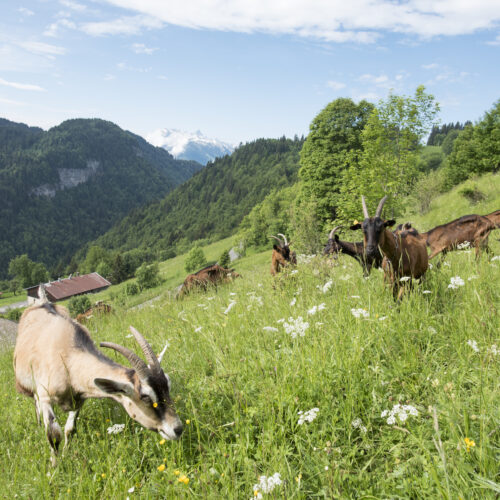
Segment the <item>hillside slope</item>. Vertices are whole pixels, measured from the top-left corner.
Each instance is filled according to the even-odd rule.
[[[34,260],[53,266],[61,259],[66,260],[83,244],[103,233],[133,208],[159,198],[189,177],[202,167],[199,163],[176,160],[165,150],[153,147],[140,137],[121,129],[113,123],[95,119],[68,120],[47,131],[4,120],[0,121],[0,231],[3,237],[0,252],[0,276],[5,276],[9,260],[16,255],[26,253]]]
[[[278,189],[293,184],[297,178],[299,156],[302,140],[279,139],[260,139],[240,147],[231,155],[217,159],[167,196],[161,201],[134,211],[106,234],[97,240],[97,244],[110,249],[127,250],[140,247],[158,250],[167,249],[208,237],[214,240],[228,236],[238,225],[244,216],[274,188]]]

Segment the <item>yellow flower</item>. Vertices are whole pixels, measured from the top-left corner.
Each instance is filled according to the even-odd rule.
[[[165,444],[166,440],[164,439],[163,439],[158,443],[161,445]]]
[[[162,463],[161,465],[157,467],[158,471],[162,472],[164,471],[166,467],[165,464]]]
[[[469,452],[472,447],[475,447],[475,442],[473,440],[466,437],[464,440],[466,445],[466,451]]]
[[[105,420],[107,424],[108,423],[110,422],[110,419],[107,419]]]
[[[174,470],[174,473],[177,477],[180,473],[180,471],[178,470]]]
[[[106,474],[104,473],[102,473],[101,476],[103,479],[106,478]]]
[[[190,420],[188,418],[186,421],[186,425],[189,425],[190,424]]]
[[[154,402],[153,405],[154,408],[157,408],[158,407],[158,403],[156,402]]]
[[[189,478],[187,476],[183,475],[178,478],[178,481],[184,483],[186,486],[189,482]]]
[[[254,496],[256,496],[256,498],[259,494],[259,490],[254,490]]]

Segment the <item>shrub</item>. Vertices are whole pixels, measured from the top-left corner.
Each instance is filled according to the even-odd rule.
[[[18,322],[24,310],[24,308],[14,308],[8,310],[5,316],[8,320],[14,321]]]
[[[138,283],[132,282],[127,284],[125,288],[126,294],[130,296],[137,295],[139,292],[139,288],[137,284]]]
[[[78,295],[80,296],[75,296],[70,299],[68,303],[68,307],[70,314],[74,317],[79,314],[83,313],[91,307],[91,302],[88,295]]]
[[[138,268],[136,272],[137,284],[142,289],[152,288],[160,284],[159,270],[158,263],[148,264],[144,263]]]
[[[229,252],[226,248],[226,250],[224,250],[219,258],[219,262],[218,260],[219,265],[225,268],[230,264],[230,259]]]
[[[194,246],[189,252],[186,258],[185,265],[185,270],[189,273],[197,270],[201,268],[207,264],[207,261],[203,251],[199,246]]]
[[[485,199],[485,195],[478,189],[477,185],[469,185],[471,186],[466,186],[462,188],[459,192],[459,194],[463,196],[467,199],[473,204],[477,203]]]

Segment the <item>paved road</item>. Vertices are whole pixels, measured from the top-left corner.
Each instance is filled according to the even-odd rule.
[[[27,301],[23,301],[21,302],[13,303],[6,306],[0,307],[0,314],[6,313],[9,309],[18,308],[29,306]]]

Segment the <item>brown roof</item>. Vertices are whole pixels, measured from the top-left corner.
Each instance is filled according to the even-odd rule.
[[[95,272],[87,275],[69,277],[45,284],[45,290],[53,300],[61,300],[76,295],[90,292],[110,286],[110,282]]]

